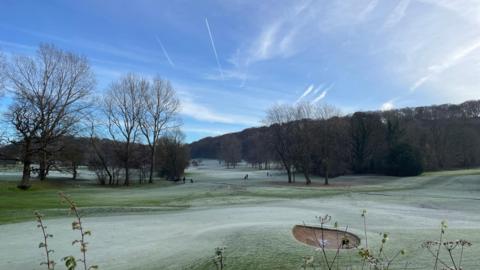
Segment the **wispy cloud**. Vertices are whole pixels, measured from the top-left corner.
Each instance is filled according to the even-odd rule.
[[[392,27],[399,23],[405,15],[408,7],[410,3],[410,0],[401,0],[395,7],[392,12],[387,19],[387,20],[384,25],[384,29],[387,29]]]
[[[474,40],[467,46],[458,49],[448,56],[445,61],[439,64],[429,66],[427,70],[428,70],[427,74],[416,80],[414,84],[411,86],[410,90],[413,91],[420,87],[428,81],[432,79],[442,73],[446,70],[456,65],[469,55],[475,51],[480,48],[480,38]]]
[[[294,55],[297,51],[297,44],[301,43],[298,39],[301,32],[307,28],[315,27],[309,9],[314,1],[297,1],[293,6],[289,6],[288,11],[284,14],[266,22],[261,28],[260,32],[251,40],[246,47],[242,48],[242,56],[238,57],[240,52],[236,51],[237,65],[248,66],[254,63],[271,59],[277,57],[285,58]]]
[[[176,67],[175,66],[168,53],[164,47],[163,44],[158,36],[155,37],[157,42],[161,48],[164,55],[167,60],[172,68]]]
[[[223,77],[221,74],[213,73],[209,73],[205,74],[204,78],[208,80],[216,81],[225,80],[236,80],[241,82],[239,87],[243,87],[245,84],[246,80],[249,80],[256,79],[256,77],[252,75],[250,75],[245,72],[241,71],[237,69],[225,69],[227,70],[223,70]]]
[[[5,47],[14,49],[15,51],[19,50],[23,51],[34,52],[37,48],[38,47],[23,44],[1,40],[0,41],[0,49],[5,48]]]
[[[236,131],[234,130],[221,129],[211,128],[205,128],[187,127],[182,127],[183,131],[187,132],[198,133],[208,135],[220,135]]]
[[[410,87],[410,91],[412,92],[416,90],[416,89],[420,87],[430,79],[433,74],[429,74],[429,75],[424,76],[415,81],[413,85]]]
[[[150,63],[154,62],[152,56],[159,56],[155,51],[147,50],[140,48],[131,46],[122,48],[115,45],[82,38],[66,38],[40,31],[36,31],[12,26],[8,26],[8,28],[34,37],[41,38],[42,42],[53,42],[70,46],[98,52],[106,55],[113,56],[137,62]],[[28,47],[28,44],[23,46]],[[6,26],[0,26],[4,28]]]
[[[251,126],[258,125],[258,120],[245,116],[239,115],[235,115],[219,113],[212,110],[208,107],[204,105],[196,103],[191,99],[183,96],[182,101],[181,110],[181,114],[191,117],[194,119],[213,123],[236,124]]]
[[[262,32],[260,36],[255,43],[255,44],[251,49],[251,54],[249,62],[254,62],[263,60],[268,59],[272,53],[272,49],[276,44],[280,43],[276,41],[279,25],[275,23],[269,26]]]
[[[371,0],[368,5],[367,5],[365,9],[364,9],[360,12],[359,12],[358,16],[358,20],[360,21],[364,21],[373,10],[377,7],[379,0]]]
[[[480,3],[475,0],[454,0],[456,1],[448,0],[417,0],[431,5],[440,7],[449,11],[449,12],[453,12],[459,15],[462,19],[470,21],[477,24],[480,23],[480,18],[478,15],[480,11]]]
[[[223,70],[221,65],[219,59],[215,44],[213,37],[208,20],[209,19],[205,18],[206,27],[208,31],[209,36],[211,44],[215,57],[219,70],[220,73],[223,78],[224,74],[223,76]]]

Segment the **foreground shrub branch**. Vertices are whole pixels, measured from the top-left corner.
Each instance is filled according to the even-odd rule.
[[[79,244],[82,257],[81,259],[76,259],[74,256],[70,255],[62,258],[68,270],[74,270],[77,266],[77,262],[79,262],[83,265],[83,269],[86,270],[98,269],[97,265],[88,266],[86,257],[87,247],[86,236],[91,235],[91,231],[83,229],[82,219],[75,202],[69,197],[63,193],[59,193],[62,201],[67,203],[70,209],[71,213],[74,213],[75,219],[72,223],[72,229],[80,231],[80,239],[77,239],[72,242],[72,245]],[[45,226],[42,219],[44,216],[37,212],[34,213],[37,219],[37,227],[42,229],[43,241],[39,244],[39,248],[44,248],[45,250],[46,261],[41,263],[41,265],[47,265],[47,270],[54,270],[55,262],[51,259],[50,254],[54,252],[54,250],[48,248],[48,238],[52,238],[54,236],[46,232],[47,226]]]
[[[80,231],[80,239],[74,240],[71,245],[80,244],[80,250],[82,255],[82,259],[77,260],[82,263],[84,267],[84,270],[97,269],[99,266],[94,265],[87,267],[87,261],[86,257],[87,247],[88,242],[85,241],[85,237],[88,235],[91,236],[91,231],[84,229],[82,223],[82,219],[75,202],[73,200],[63,193],[60,193],[60,197],[69,205],[71,213],[73,213],[76,219],[72,223],[72,229]],[[66,264],[72,265],[72,255],[64,258]]]
[[[55,251],[48,248],[48,238],[52,238],[54,236],[51,234],[47,233],[46,228],[47,230],[47,226],[44,225],[42,220],[43,216],[38,212],[34,213],[37,219],[37,227],[42,229],[43,241],[39,243],[39,248],[44,248],[45,250],[46,261],[41,263],[40,265],[47,265],[47,269],[49,270],[53,270],[55,265],[55,263],[50,257],[50,253],[52,253]]]

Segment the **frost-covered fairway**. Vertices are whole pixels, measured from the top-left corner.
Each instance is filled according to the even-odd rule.
[[[315,250],[297,242],[291,235],[291,228],[298,223],[315,223],[315,216],[329,214],[342,225],[349,225],[349,231],[356,233],[363,238],[360,214],[363,208],[368,210],[368,221],[369,243],[378,243],[378,232],[390,232],[388,248],[392,250],[407,249],[406,259],[413,262],[421,270],[430,259],[420,247],[422,240],[435,239],[438,235],[440,222],[445,219],[449,222],[448,239],[466,238],[475,245],[465,254],[464,269],[478,269],[480,262],[476,255],[480,253],[480,211],[477,207],[480,196],[480,178],[477,171],[463,171],[429,174],[416,178],[395,178],[372,176],[349,176],[333,179],[331,187],[290,187],[276,183],[286,178],[280,174],[268,178],[265,171],[254,171],[245,167],[233,170],[220,169],[214,162],[206,162],[206,166],[189,170],[189,177],[197,181],[193,184],[143,186],[130,188],[106,189],[88,185],[63,189],[76,199],[79,205],[87,206],[85,226],[93,232],[87,257],[91,263],[100,265],[100,269],[215,269],[210,259],[216,246],[227,246],[226,252],[228,269],[299,269],[302,256],[312,255]],[[41,235],[34,222],[10,223],[14,221],[4,218],[9,224],[0,225],[0,269],[41,269],[42,250],[37,248]],[[62,256],[78,254],[77,248],[72,248],[71,243],[77,234],[70,229],[71,218],[47,218],[48,231],[56,235],[50,242],[51,248],[55,249],[54,257],[59,264]],[[63,215],[54,190],[37,190],[19,198],[37,200],[39,196],[50,196],[52,201],[39,201],[43,213],[54,216]],[[20,218],[32,209],[22,201],[8,201],[1,199],[0,216],[21,213]],[[13,196],[9,188],[0,189],[0,196]],[[241,180],[247,172],[250,180]],[[16,203],[25,205],[17,208]]]

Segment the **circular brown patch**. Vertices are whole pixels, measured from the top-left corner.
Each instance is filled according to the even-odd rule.
[[[292,231],[294,238],[299,241],[308,245],[320,248],[323,246],[326,249],[349,249],[357,247],[360,243],[360,238],[354,234],[347,232],[339,230],[323,228],[323,229],[318,227],[302,225],[295,225]]]

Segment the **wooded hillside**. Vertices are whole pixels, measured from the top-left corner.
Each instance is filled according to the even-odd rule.
[[[468,101],[457,105],[449,104],[399,109],[387,111],[356,112],[350,115],[323,119],[297,119],[283,123],[279,122],[268,126],[247,129],[240,132],[227,134],[221,136],[204,138],[189,145],[192,158],[211,158],[234,162],[242,160],[261,167],[272,162],[289,164],[283,167],[291,167],[298,172],[303,172],[308,164],[308,171],[320,175],[338,175],[348,173],[383,173],[397,175],[414,175],[424,170],[437,170],[463,168],[480,166],[480,101]]]

